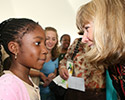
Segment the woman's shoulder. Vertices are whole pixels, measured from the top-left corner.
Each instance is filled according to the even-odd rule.
[[[73,41],[72,45],[75,45],[75,47],[77,43],[78,45],[78,43],[83,46],[84,45],[86,44],[81,41],[83,39],[81,38],[77,38]]]
[[[72,42],[74,43],[79,42],[77,41],[81,38],[77,38]]]
[[[76,45],[78,42],[79,38],[76,38],[71,45],[70,44],[68,51],[70,49],[74,49]]]

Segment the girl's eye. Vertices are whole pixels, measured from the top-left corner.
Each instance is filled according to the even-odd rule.
[[[35,45],[40,45],[40,42],[35,42]]]
[[[56,41],[56,39],[51,39],[54,41]]]

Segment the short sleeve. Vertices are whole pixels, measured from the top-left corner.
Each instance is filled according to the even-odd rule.
[[[55,67],[58,68],[58,63],[59,59],[58,57],[55,61]]]

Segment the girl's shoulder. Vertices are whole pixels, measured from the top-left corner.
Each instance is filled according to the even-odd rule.
[[[21,78],[20,80],[16,75],[10,73],[7,73],[3,74],[0,78],[0,86],[2,86],[6,88],[8,87],[12,88],[16,90],[18,90],[18,86],[19,87],[18,85],[23,85],[22,84]]]
[[[51,58],[50,62],[58,62],[59,58],[58,57],[53,61]]]
[[[17,92],[18,88],[17,88],[17,85],[15,85],[16,84],[15,78],[13,77],[13,75],[10,74],[5,74],[0,77],[0,98],[1,100],[3,99],[4,100],[5,99],[5,100],[7,100],[7,99],[5,99],[5,98],[8,98],[8,100],[13,100],[11,99],[13,97],[16,96],[14,93],[16,93]],[[9,96],[12,96],[12,97]],[[11,91],[11,92],[10,92]],[[14,91],[15,91],[15,92]],[[4,98],[4,99],[3,98]]]
[[[10,74],[6,73],[8,74],[3,74],[0,78],[0,84],[4,84],[3,85],[14,83],[13,82],[15,79],[12,74]]]
[[[13,74],[9,73],[6,73],[0,77],[0,100],[3,100],[1,99],[6,100],[15,100],[15,97],[19,98],[21,96],[25,97],[23,96],[25,95],[26,96],[27,94],[27,99],[24,98],[24,99],[22,100],[30,100],[28,99],[29,97],[29,96],[25,87],[22,81],[18,77]]]

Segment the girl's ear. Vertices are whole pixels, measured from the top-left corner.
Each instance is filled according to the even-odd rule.
[[[8,43],[8,48],[10,51],[11,52],[14,54],[17,54],[19,50],[19,44],[17,42],[11,41]]]

